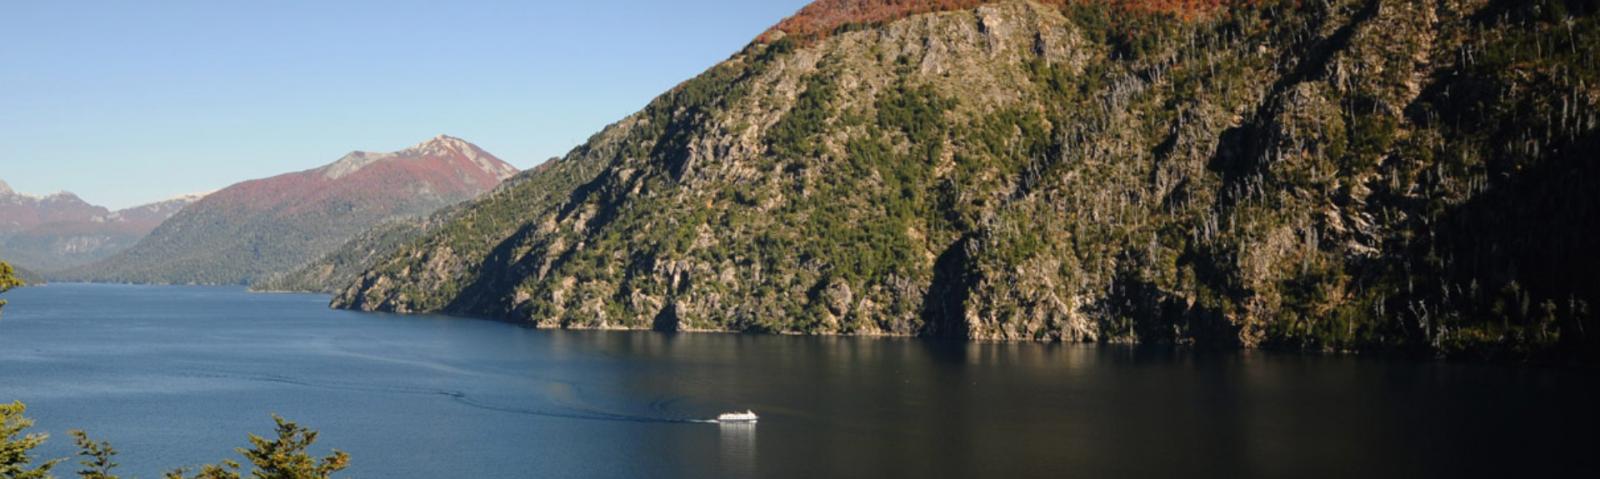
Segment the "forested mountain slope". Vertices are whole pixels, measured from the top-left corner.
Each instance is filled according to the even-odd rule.
[[[381,256],[394,250],[402,243],[413,239],[422,234],[420,218],[400,218],[379,224],[357,235],[327,254],[289,271],[275,273],[251,285],[252,291],[267,292],[297,292],[334,293],[374,264]]]
[[[1551,351],[1595,352],[1600,269],[1597,165],[1600,90],[1595,2],[1452,0],[1428,1],[971,1],[825,0],[812,5],[725,62],[668,92],[559,160],[451,215],[451,221],[400,247],[337,297],[335,306],[403,312],[448,311],[563,327],[945,336],[983,340],[1124,341],[1329,350],[1386,349],[1520,355]]]

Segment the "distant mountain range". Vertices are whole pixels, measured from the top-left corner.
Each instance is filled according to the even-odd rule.
[[[36,196],[16,192],[4,182],[0,182],[0,258],[34,274],[63,270],[102,260],[133,245],[164,221],[204,195],[188,195],[159,202],[116,211],[88,203],[72,193],[63,192],[44,196]]]
[[[437,209],[476,197],[517,172],[516,168],[464,140],[441,135],[410,148],[392,153],[354,152],[320,168],[235,184],[209,195],[168,219],[133,247],[102,261],[53,275],[59,279],[164,284],[249,284],[275,273],[286,271],[327,253],[377,224],[425,216]]]

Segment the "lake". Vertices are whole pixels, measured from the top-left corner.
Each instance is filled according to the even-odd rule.
[[[902,339],[793,337],[635,332],[540,331],[497,322],[436,316],[396,316],[328,310],[326,296],[249,294],[241,289],[57,284],[11,291],[0,322],[0,401],[23,400],[50,440],[44,456],[72,454],[67,429],[81,428],[119,448],[123,475],[152,478],[171,468],[234,458],[247,433],[270,434],[274,412],[320,431],[319,452],[338,447],[353,456],[347,477],[882,477],[1371,476],[1592,475],[1597,469],[1597,375],[1591,370],[1251,352],[1208,353],[1093,345],[970,344]],[[758,426],[695,423],[722,412],[747,409],[762,415]]]

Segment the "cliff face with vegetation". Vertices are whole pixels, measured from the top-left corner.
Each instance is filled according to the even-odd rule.
[[[723,63],[674,89],[570,153],[452,214],[444,224],[400,246],[335,298],[335,306],[400,312],[449,311],[564,327],[946,336],[981,340],[1126,341],[1317,349],[1404,349],[1509,354],[1596,350],[1597,251],[1597,114],[1596,8],[1593,2],[1479,0],[1278,2],[919,2],[821,1]]]

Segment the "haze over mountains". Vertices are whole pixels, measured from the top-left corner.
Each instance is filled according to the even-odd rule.
[[[31,271],[30,275],[67,269],[98,261],[130,247],[164,221],[204,195],[187,195],[163,201],[116,211],[88,203],[71,193],[64,192],[40,196],[19,193],[0,180],[0,258]]]
[[[285,271],[326,253],[374,224],[423,216],[445,206],[475,197],[516,172],[516,168],[464,140],[441,135],[410,148],[390,153],[353,152],[324,167],[236,184],[209,195],[174,215],[129,249],[102,261],[53,275],[66,280],[168,284],[248,284],[273,273]]]

